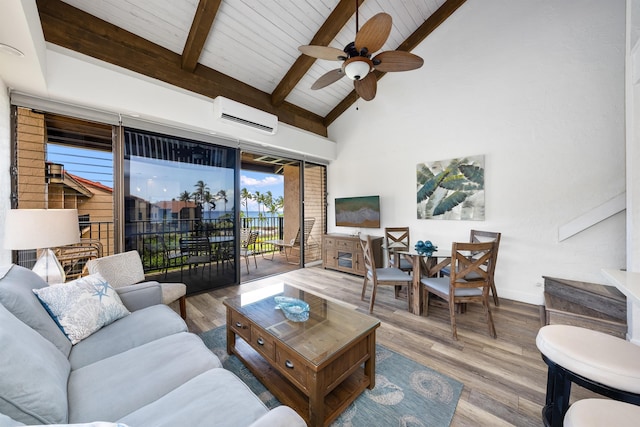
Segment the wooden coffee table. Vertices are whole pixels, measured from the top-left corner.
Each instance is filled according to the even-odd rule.
[[[280,402],[293,408],[303,417],[310,427],[327,426],[339,415],[367,388],[372,389],[375,384],[375,331],[380,323],[377,319],[357,312],[344,306],[290,285],[283,283],[267,287],[228,299],[224,303],[227,308],[227,352],[237,356]],[[277,309],[274,299],[278,294],[306,301],[310,307],[310,318],[304,322],[294,322],[286,319],[281,310]]]

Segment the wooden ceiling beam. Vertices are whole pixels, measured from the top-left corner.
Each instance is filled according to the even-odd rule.
[[[430,34],[460,7],[467,0],[448,0],[438,8],[431,16],[426,19],[424,23],[405,40],[396,50],[410,52],[416,47]],[[352,105],[357,101],[358,97],[354,90],[345,98],[331,111],[324,117],[324,123],[327,127],[332,123]],[[377,71],[374,72],[378,81],[387,73]]]
[[[37,5],[46,41],[130,70],[187,90],[213,98],[223,96],[276,115],[280,121],[325,137],[328,133],[321,116],[286,102],[276,107],[271,105],[271,95],[203,65],[196,67],[193,73],[183,70],[181,56],[58,0],[37,0]]]
[[[193,72],[197,65],[202,51],[212,27],[216,15],[222,0],[200,0],[188,35],[182,55],[182,68],[187,71]]]
[[[339,4],[337,5],[312,39],[309,44],[316,45],[327,46],[336,36],[349,20],[356,13],[354,0],[340,0]],[[272,105],[277,106],[281,104],[302,78],[308,71],[317,59],[301,54],[278,84],[271,96]],[[359,7],[365,0],[358,0]]]

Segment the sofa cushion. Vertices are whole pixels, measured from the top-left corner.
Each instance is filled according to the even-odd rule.
[[[87,268],[90,273],[99,273],[108,280],[111,285],[115,288],[131,285],[145,280],[144,270],[143,265],[138,252],[134,250],[125,252],[87,261]]]
[[[0,305],[0,377],[0,412],[18,421],[28,424],[51,424],[67,422],[67,382],[70,370],[69,362],[52,343],[11,314],[4,306]]]
[[[138,310],[101,329],[74,346],[69,356],[72,370],[76,369],[163,337],[178,333],[187,331],[187,326],[183,319],[174,311],[165,305],[160,304]]]
[[[251,390],[237,377],[232,373],[224,369],[213,369],[199,375],[156,401],[149,404],[119,420],[131,426],[142,427],[205,426],[230,427],[247,426],[269,411],[265,406]]]
[[[60,329],[31,290],[49,286],[42,278],[32,271],[21,266],[13,265],[9,272],[0,280],[0,303],[6,307],[11,313],[51,342],[68,358],[72,346],[70,341]]]
[[[63,330],[72,343],[76,344],[104,326],[109,324],[129,314],[129,312],[122,303],[116,291],[111,287],[107,281],[98,274],[79,278],[70,282],[32,290]]]
[[[222,367],[218,358],[206,348],[201,339],[195,335],[184,332],[159,339],[77,369],[71,372],[68,385],[69,417],[70,422],[87,422],[95,420],[117,420],[158,399],[192,378],[210,369]]]

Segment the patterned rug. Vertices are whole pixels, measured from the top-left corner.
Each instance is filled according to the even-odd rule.
[[[392,426],[425,427],[449,426],[463,387],[461,383],[413,361],[379,344],[376,349],[376,387],[372,390],[366,390],[332,423],[332,427],[351,427]],[[203,341],[221,360],[225,368],[239,376],[268,407],[272,408],[280,404],[277,400],[236,357],[227,355],[226,350],[226,332],[225,325],[200,334]]]

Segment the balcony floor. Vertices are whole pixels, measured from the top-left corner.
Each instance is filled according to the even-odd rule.
[[[161,282],[181,282],[187,284],[187,294],[192,295],[234,285],[234,269],[233,263],[218,263],[214,262],[209,265],[193,267],[190,272],[188,267],[184,266],[181,274],[180,267],[170,268],[167,272],[147,273],[146,280],[155,280]],[[288,262],[283,254],[275,253],[272,260],[270,253],[256,256],[257,269],[253,257],[249,257],[249,270],[248,274],[244,257],[240,259],[241,267],[241,283],[291,271],[300,268],[298,264],[299,258],[291,255]]]

